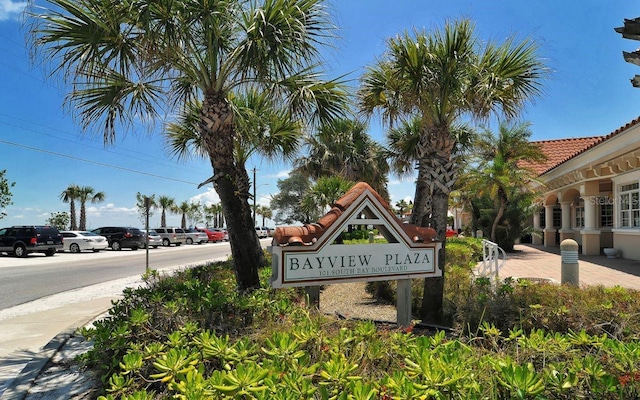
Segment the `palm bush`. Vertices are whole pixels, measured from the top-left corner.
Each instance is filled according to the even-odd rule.
[[[213,398],[218,399],[556,399],[594,398],[603,399],[637,398],[640,393],[640,343],[638,339],[640,298],[635,291],[618,288],[578,288],[507,280],[497,287],[481,279],[471,279],[468,267],[452,266],[446,287],[457,292],[447,294],[458,329],[447,333],[413,327],[402,329],[362,320],[341,320],[309,310],[299,290],[261,290],[243,295],[236,290],[231,262],[222,262],[191,268],[167,277],[152,271],[145,275],[146,287],[127,290],[113,306],[107,317],[82,332],[95,346],[81,359],[103,378],[103,399]],[[270,268],[260,268],[260,278],[267,282]]]

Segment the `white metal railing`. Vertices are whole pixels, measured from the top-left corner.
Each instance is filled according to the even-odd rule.
[[[480,262],[476,269],[476,276],[483,277],[495,278],[496,282],[499,278],[499,269],[503,267],[506,261],[506,252],[495,243],[485,239],[486,240],[482,240],[483,248],[483,259],[481,264]]]

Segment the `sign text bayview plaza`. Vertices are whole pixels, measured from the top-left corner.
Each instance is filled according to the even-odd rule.
[[[368,184],[362,182],[357,184],[339,200],[335,204],[332,210],[315,223],[302,226],[284,227],[277,228],[270,248],[273,258],[271,284],[275,287],[313,286],[334,283],[360,281],[395,280],[442,276],[441,271],[437,267],[437,255],[442,243],[433,241],[435,234],[434,229],[418,227],[403,223],[391,213],[387,204]],[[388,243],[346,245],[341,243],[341,234],[351,227],[364,227],[368,229],[376,228]]]

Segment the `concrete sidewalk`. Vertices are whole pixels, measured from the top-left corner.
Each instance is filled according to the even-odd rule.
[[[507,254],[507,260],[505,264],[499,271],[499,276],[502,280],[507,277],[524,278],[546,278],[561,282],[561,259],[559,247],[548,247],[528,245],[516,245],[513,252]],[[640,262],[621,258],[610,259],[603,255],[595,256],[585,256],[579,255],[578,265],[579,269],[579,280],[581,284],[589,286],[600,285],[609,287],[618,285],[623,287],[640,290]]]
[[[61,400],[90,398],[93,382],[74,365],[73,358],[89,349],[90,345],[73,333],[75,327],[83,326],[91,320],[88,316],[99,316],[110,308],[112,299],[118,298],[124,287],[135,286],[140,282],[134,279],[128,282],[119,282],[110,288],[98,287],[88,293],[89,297],[84,299],[78,294],[73,295],[73,301],[61,299],[69,303],[56,308],[40,310],[23,315],[0,315],[0,400],[24,400],[57,399]],[[559,247],[551,248],[529,245],[516,245],[514,252],[507,254],[507,261],[499,272],[500,278],[544,278],[561,282],[561,260]],[[579,279],[582,285],[620,286],[640,290],[640,262],[620,258],[610,259],[604,256],[579,256]]]

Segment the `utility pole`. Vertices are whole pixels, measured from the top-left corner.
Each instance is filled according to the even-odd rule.
[[[148,196],[144,196],[145,218],[145,230],[146,234],[145,237],[146,243],[145,247],[146,253],[146,272],[150,271],[149,270],[149,214],[151,203],[150,199]]]
[[[256,169],[254,166],[253,171],[253,222],[254,228],[256,225],[256,196],[257,198],[256,191],[257,186],[256,183]]]

